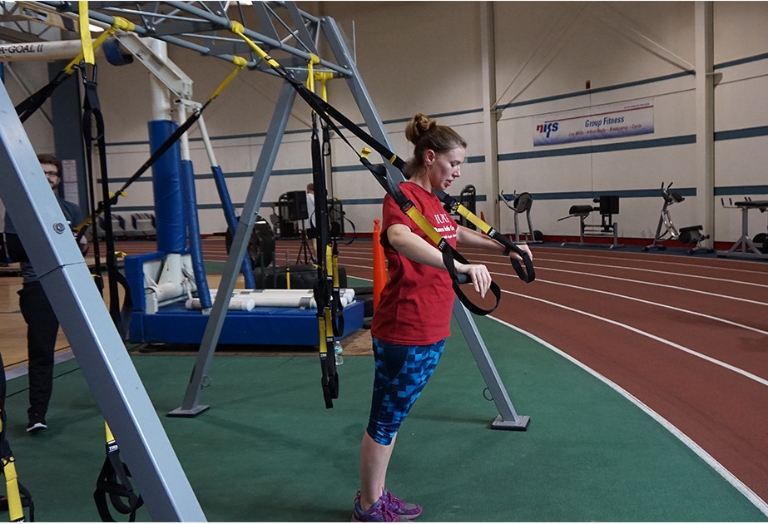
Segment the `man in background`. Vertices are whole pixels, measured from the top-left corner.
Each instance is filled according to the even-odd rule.
[[[45,418],[52,392],[53,380],[54,353],[59,323],[49,301],[20,241],[9,215],[5,214],[5,230],[7,250],[12,260],[20,262],[23,280],[23,287],[18,293],[20,297],[19,303],[22,315],[28,327],[27,332],[29,397],[27,433],[35,433],[48,428]],[[62,167],[60,162],[55,156],[48,154],[39,154],[37,158],[62,211],[72,228],[83,221],[82,212],[78,206],[59,197],[57,190],[62,179]],[[83,237],[80,246],[81,252],[87,252],[87,243]]]

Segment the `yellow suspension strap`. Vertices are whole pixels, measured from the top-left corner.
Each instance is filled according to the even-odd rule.
[[[336,337],[343,335],[343,327],[339,329],[337,319],[341,317],[341,306],[338,282],[336,253],[331,244],[327,211],[327,187],[323,151],[328,147],[329,135],[324,127],[322,145],[319,134],[317,113],[313,110],[312,117],[311,152],[312,156],[313,182],[315,193],[315,220],[317,263],[317,275],[313,289],[313,293],[317,306],[317,314],[319,330],[319,356],[321,367],[321,382],[326,408],[333,408],[333,399],[338,398],[339,388],[339,379],[336,367],[334,349]],[[314,90],[315,86],[313,66],[319,62],[319,57],[311,55],[308,65],[308,88]]]
[[[106,439],[106,452],[107,456],[98,478],[94,498],[102,522],[115,522],[107,504],[107,497],[116,511],[124,515],[129,515],[129,521],[134,523],[137,510],[143,505],[143,498],[134,492],[130,480],[131,475],[129,469],[120,459],[118,445],[109,427],[105,421]]]
[[[232,22],[232,31],[237,34],[279,75],[286,81],[292,85],[296,91],[313,109],[317,114],[321,116],[346,143],[352,147],[338,128],[333,122],[334,119],[365,143],[373,150],[389,160],[391,164],[405,174],[405,161],[367,133],[332,106],[310,91],[301,83],[296,80],[293,75],[242,33],[242,26],[236,27],[237,22]],[[388,193],[394,197],[402,199],[396,184],[392,182],[382,165],[380,170],[361,155],[360,160],[374,175]],[[514,252],[522,258],[529,273],[518,272],[518,276],[526,282],[531,282],[533,275],[533,265],[528,254],[517,246],[508,241],[501,241],[506,238],[500,235],[495,240],[502,242],[509,250]],[[452,275],[454,282],[454,290],[458,289],[454,266],[451,262],[446,264],[446,268]],[[444,262],[451,256],[458,253],[453,249],[442,248]],[[459,292],[458,296],[471,311],[468,300]],[[401,206],[412,207],[404,201]],[[454,257],[463,263],[463,258]],[[427,226],[428,222],[419,225]]]
[[[334,335],[338,338],[344,335],[344,327],[343,306],[341,301],[340,288],[340,279],[338,259],[338,239],[330,229],[330,222],[327,200],[323,211],[323,220],[328,221],[329,233],[329,238],[332,248],[330,262],[326,261],[326,267],[330,268],[332,279],[332,314]],[[331,153],[330,130],[327,122],[323,118],[320,122],[323,134],[321,151],[322,155],[323,177],[325,181],[325,157],[330,157]],[[327,81],[333,78],[333,73],[325,71],[321,72],[314,72],[314,79],[320,82],[320,98],[327,103]],[[319,57],[313,54],[310,63],[309,74],[312,75],[311,65],[319,62]],[[313,81],[312,88],[313,93],[315,85]]]
[[[11,522],[25,522],[24,506],[29,508],[29,521],[34,521],[34,506],[30,492],[18,481],[14,457],[7,439],[5,430],[7,418],[5,410],[6,388],[6,380],[2,355],[0,355],[0,464],[2,468],[0,472],[5,478],[6,496],[0,500],[0,510],[8,510]]]
[[[22,123],[26,121],[52,94],[56,88],[72,75],[79,66],[85,59],[85,54],[82,52],[76,57],[45,86],[14,107]],[[120,17],[114,17],[112,26],[97,37],[97,39],[90,44],[90,49],[93,51],[99,48],[107,39],[115,34],[118,30],[131,31],[136,27],[130,22]],[[86,15],[85,20],[89,20]]]

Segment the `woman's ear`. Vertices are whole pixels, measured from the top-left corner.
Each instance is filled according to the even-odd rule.
[[[428,149],[424,152],[424,157],[425,165],[429,166],[433,164],[434,163],[436,158],[436,154],[434,150]]]

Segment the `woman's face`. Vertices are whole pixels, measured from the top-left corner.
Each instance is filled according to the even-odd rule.
[[[446,192],[455,179],[461,176],[460,167],[465,159],[465,148],[461,147],[457,147],[444,153],[436,153],[431,150],[427,151],[426,161],[428,169],[428,175],[432,187]]]

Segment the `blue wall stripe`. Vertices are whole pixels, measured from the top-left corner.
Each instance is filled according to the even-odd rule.
[[[740,65],[747,63],[768,59],[768,53],[764,53],[748,57],[734,60],[713,65],[713,69],[720,69]]]
[[[507,153],[498,155],[498,160],[501,161],[548,157],[611,152],[659,147],[682,145],[696,143],[696,135],[684,135],[680,136],[609,144],[603,144],[536,151],[529,151],[517,153]]]
[[[760,126],[756,127],[723,131],[714,132],[714,141],[723,140],[728,140],[764,136],[768,135],[768,126]]]
[[[518,107],[577,97],[591,94],[623,89],[636,86],[660,82],[685,76],[695,76],[694,70],[688,70],[682,72],[641,80],[597,88],[568,93],[524,101],[518,102],[513,102],[497,106],[501,110],[513,107]]]

